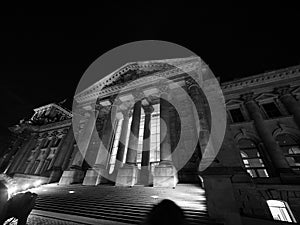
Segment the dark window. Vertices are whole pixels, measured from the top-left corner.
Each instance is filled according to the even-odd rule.
[[[276,137],[276,140],[281,148],[285,156],[287,161],[292,169],[296,171],[300,171],[300,146],[297,140],[292,136],[288,134],[281,134]]]
[[[242,113],[240,108],[235,108],[237,109],[233,109],[229,110],[232,120],[232,122],[236,123],[240,122],[244,122],[245,120],[245,119]]]
[[[269,118],[273,118],[280,117],[281,115],[280,111],[279,110],[275,104],[274,102],[272,102],[263,104],[262,105],[266,113]]]

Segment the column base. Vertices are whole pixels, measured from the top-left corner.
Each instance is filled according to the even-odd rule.
[[[155,166],[154,170],[153,181],[153,187],[168,187],[175,188],[178,182],[178,178],[176,169],[172,163],[165,163],[163,162],[159,165]]]
[[[134,186],[137,182],[139,174],[139,170],[137,166],[135,165],[124,164],[124,166],[120,168],[119,168],[115,184],[115,186],[125,186],[130,187]]]
[[[107,174],[107,170],[104,168],[92,168],[88,170],[87,170],[86,174],[84,178],[83,185],[96,185],[109,183],[108,182],[107,178],[106,180]]]
[[[54,169],[51,173],[49,178],[48,183],[52,183],[59,182],[60,178],[62,177],[63,171],[59,168],[54,168]]]
[[[141,171],[140,172],[138,184],[146,186],[151,186],[149,185],[153,184],[153,177],[151,180],[152,175],[151,177],[151,171],[147,168],[142,167]]]
[[[65,170],[63,173],[60,179],[59,184],[62,185],[66,185],[78,183],[82,183],[84,176],[84,171],[80,169],[74,168],[75,169]]]

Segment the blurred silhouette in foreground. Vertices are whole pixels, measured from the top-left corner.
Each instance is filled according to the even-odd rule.
[[[183,210],[177,205],[172,201],[167,199],[164,199],[158,204],[154,206],[147,216],[145,221],[142,225],[185,225],[189,224],[186,221]]]
[[[23,193],[19,193],[8,199],[8,195],[7,188],[4,183],[0,181],[0,223],[1,225],[6,221],[11,218],[15,218],[18,219],[18,225],[26,225],[26,223],[27,219],[35,204],[36,198],[37,198],[37,194],[29,192]]]

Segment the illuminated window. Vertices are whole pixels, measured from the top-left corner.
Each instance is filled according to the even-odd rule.
[[[300,170],[300,145],[299,145],[297,140],[292,136],[288,134],[281,134],[276,137],[276,140],[281,148],[285,157],[288,162],[290,166],[293,170]]]
[[[241,151],[240,153],[244,164],[245,168],[250,175],[255,178],[256,177],[269,177],[266,168],[260,155],[258,151],[257,147],[255,143],[249,139],[244,138],[246,139],[241,139],[238,144]]]
[[[283,221],[296,223],[296,221],[287,203],[283,201],[273,200],[268,200],[267,203],[271,212],[272,216],[273,216],[274,220],[278,220]]]
[[[282,115],[278,108],[274,102],[269,102],[271,103],[266,103],[262,104],[262,106],[265,112],[269,119],[270,118],[274,118],[282,116]]]

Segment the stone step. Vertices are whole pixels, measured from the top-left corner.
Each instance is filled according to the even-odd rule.
[[[86,217],[90,218],[101,219],[120,222],[131,224],[140,224],[144,219],[153,206],[163,199],[167,198],[172,200],[183,209],[188,221],[190,225],[203,224],[218,224],[209,218],[206,209],[206,202],[204,192],[198,185],[179,185],[174,189],[145,187],[139,186],[130,188],[126,187],[102,186],[93,186],[71,185],[63,186],[52,184],[31,190],[39,195],[37,199],[35,209],[53,212]]]

